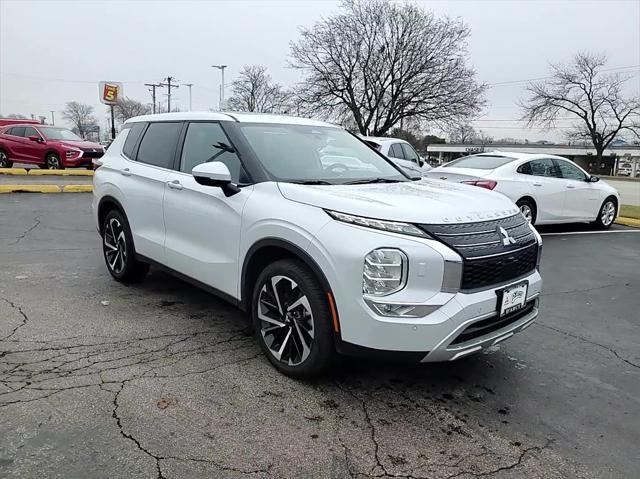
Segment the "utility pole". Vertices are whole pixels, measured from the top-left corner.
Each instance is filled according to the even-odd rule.
[[[185,86],[189,88],[189,111],[192,111],[192,88],[193,84],[182,84]]]
[[[51,119],[52,125],[55,125],[54,116],[54,110],[52,110],[50,111],[51,115]]]
[[[227,65],[212,65],[211,68],[216,68],[221,70],[221,84],[220,91],[219,110],[221,111],[223,110],[224,102],[224,71],[226,67],[227,69]]]
[[[151,83],[153,84],[144,84],[144,85],[152,88],[150,90],[152,94],[152,111],[154,115],[156,112],[156,88],[162,88],[163,86],[161,83],[157,84]]]
[[[176,82],[177,81],[174,77],[170,76],[169,76],[165,79],[166,83],[161,84],[162,86],[166,86],[168,90],[167,97],[167,104],[168,112],[171,112],[171,89],[174,88],[179,88],[179,85],[172,84],[172,82]]]

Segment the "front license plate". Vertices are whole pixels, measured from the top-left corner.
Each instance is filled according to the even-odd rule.
[[[527,294],[528,283],[521,283],[509,287],[502,290],[502,297],[500,305],[500,317],[517,311],[523,307],[525,303]]]

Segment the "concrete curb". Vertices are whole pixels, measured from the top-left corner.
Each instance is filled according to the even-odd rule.
[[[627,226],[638,228],[640,228],[640,219],[624,217],[618,217],[615,222],[622,225]]]
[[[75,185],[64,185],[62,188],[62,192],[65,193],[84,193],[93,192],[93,185],[92,185],[73,184]]]
[[[94,174],[93,170],[55,170],[37,169],[11,168],[0,168],[0,174],[13,175],[47,176],[93,176]]]
[[[53,184],[18,184],[16,185],[0,185],[0,194],[7,193],[29,192],[34,193],[58,193],[62,192],[62,188],[60,186]]]

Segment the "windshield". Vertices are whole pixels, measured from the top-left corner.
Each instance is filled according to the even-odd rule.
[[[41,131],[46,138],[46,139],[53,140],[79,141],[85,141],[70,130],[66,129],[58,128],[52,128],[40,127]]]
[[[265,169],[276,181],[325,184],[365,183],[371,181],[408,181],[408,179],[386,160],[351,134],[341,128],[278,124],[240,124],[239,128]]]
[[[508,163],[514,161],[514,158],[486,155],[475,155],[461,158],[450,162],[445,165],[447,167],[467,168],[482,169],[495,169]]]

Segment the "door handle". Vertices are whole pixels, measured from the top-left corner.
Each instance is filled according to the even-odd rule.
[[[182,190],[183,188],[183,187],[178,179],[166,183],[168,184],[168,187],[172,189],[178,190]]]
[[[123,176],[131,176],[132,173],[131,172],[129,168],[124,168],[124,169],[120,171]]]
[[[533,183],[533,186],[537,186],[538,187],[543,185],[540,183]]]
[[[570,189],[575,189],[575,186],[573,185],[567,185],[567,188]]]

